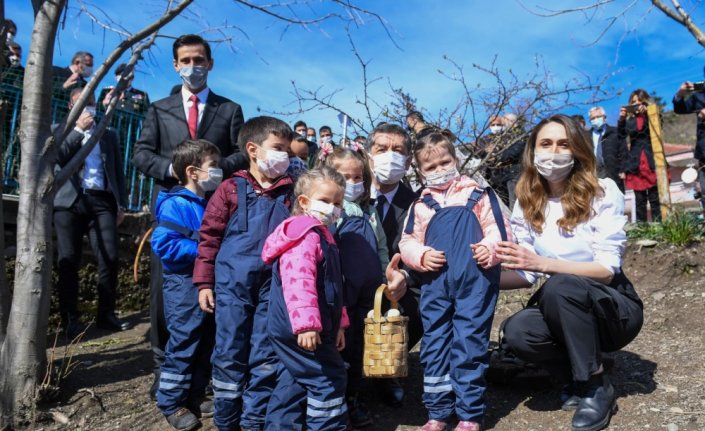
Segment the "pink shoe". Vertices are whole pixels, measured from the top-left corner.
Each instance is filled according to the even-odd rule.
[[[419,431],[444,431],[448,430],[448,427],[446,422],[430,419],[424,426],[419,429]]]
[[[480,424],[476,422],[464,421],[460,421],[455,428],[455,431],[481,431]]]

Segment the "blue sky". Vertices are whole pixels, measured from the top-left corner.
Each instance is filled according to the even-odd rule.
[[[369,89],[370,97],[382,105],[390,102],[390,85],[403,88],[417,99],[418,106],[433,119],[442,110],[455,104],[461,94],[461,87],[440,75],[439,70],[451,71],[444,55],[465,66],[466,80],[473,86],[491,90],[495,84],[487,76],[472,69],[472,63],[488,66],[496,56],[496,65],[504,75],[510,70],[520,77],[533,75],[535,59],[540,58],[555,85],[580,76],[598,77],[610,74],[607,83],[614,93],[625,93],[603,103],[608,112],[608,122],[614,123],[619,105],[626,104],[627,94],[635,88],[642,87],[669,100],[683,80],[703,80],[704,52],[687,31],[654,9],[648,14],[647,2],[642,2],[616,23],[596,44],[590,44],[605,26],[613,9],[597,13],[589,23],[579,14],[547,18],[532,15],[526,9],[536,10],[536,5],[559,7],[584,4],[590,2],[522,0],[469,1],[465,0],[429,1],[363,0],[355,3],[384,17],[393,40],[388,37],[384,28],[372,18],[363,16],[364,24],[351,29],[351,35],[362,57],[369,62],[368,76],[379,79]],[[352,52],[344,30],[345,22],[335,19],[307,27],[286,26],[271,17],[225,0],[196,0],[185,17],[178,18],[162,31],[169,36],[200,31],[207,27],[224,28],[223,32],[233,38],[232,44],[214,44],[215,66],[209,77],[209,86],[216,92],[242,104],[246,118],[263,113],[296,110],[291,82],[304,89],[320,88],[322,93],[340,90],[332,99],[333,103],[358,118],[364,115],[362,109],[355,101],[362,96],[362,71]],[[72,0],[65,25],[58,36],[54,65],[67,65],[73,52],[80,49],[92,51],[99,62],[118,41],[117,37],[102,30],[76,9],[79,2]],[[141,64],[134,86],[148,91],[153,101],[166,96],[170,88],[179,81],[171,62],[171,39],[160,39],[145,63]],[[159,14],[164,3],[158,0],[94,0],[92,4],[97,5],[117,22],[129,30],[137,30]],[[17,40],[28,53],[32,13],[28,0],[6,0],[6,16],[15,20],[19,28]],[[282,117],[291,123],[300,118],[313,126],[330,125],[338,135],[341,131],[335,113],[324,110]],[[306,6],[299,0],[298,10],[302,17],[333,11],[325,2],[313,0]],[[693,14],[695,23],[705,25],[705,12],[695,4]],[[588,106],[571,109],[569,113],[586,113]],[[217,40],[221,35],[211,33],[206,36]],[[114,83],[109,75],[105,85]]]

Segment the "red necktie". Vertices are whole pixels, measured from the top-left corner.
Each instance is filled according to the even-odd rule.
[[[189,99],[192,103],[192,104],[189,110],[187,122],[188,122],[188,126],[189,132],[191,139],[195,139],[197,130],[198,118],[198,97],[195,95],[191,95]]]

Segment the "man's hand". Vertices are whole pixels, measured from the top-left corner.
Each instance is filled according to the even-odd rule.
[[[83,111],[76,122],[76,127],[84,132],[91,129],[94,123],[94,119],[92,114],[86,111]]]
[[[298,345],[302,348],[308,351],[312,352],[316,350],[318,344],[321,344],[321,340],[319,332],[315,331],[308,331],[298,334]],[[344,346],[344,339],[343,344]]]
[[[214,312],[215,304],[213,293],[213,289],[200,289],[198,295],[198,300],[200,308],[205,312],[212,314]]]
[[[67,89],[77,83],[80,76],[81,75],[77,72],[73,72],[67,79],[63,84],[63,89]]]
[[[398,302],[406,293],[407,289],[406,278],[403,272],[399,269],[399,265],[401,257],[399,253],[396,253],[392,258],[387,267],[385,273],[387,281],[387,288],[385,291],[385,295],[389,301]]]
[[[441,269],[447,262],[443,251],[439,251],[431,249],[427,251],[422,255],[421,264],[427,271],[437,271]]]

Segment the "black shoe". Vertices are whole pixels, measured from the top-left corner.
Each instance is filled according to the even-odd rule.
[[[581,399],[577,394],[574,385],[566,385],[561,388],[560,395],[560,400],[562,404],[561,410],[566,411],[572,411],[576,409]]]
[[[401,383],[398,379],[385,379],[383,386],[383,399],[385,403],[392,407],[401,407],[404,397],[404,389]]]
[[[356,429],[363,428],[372,425],[373,422],[369,411],[365,404],[360,401],[358,396],[350,396],[347,401],[349,422],[349,427]]]
[[[182,407],[174,413],[170,415],[166,416],[167,422],[175,429],[179,431],[188,431],[192,430],[196,428],[200,425],[200,421],[198,419],[191,411],[184,407]]]
[[[212,399],[207,398],[197,404],[193,404],[187,403],[187,408],[199,418],[208,418],[213,417],[214,413],[214,403]]]
[[[602,429],[608,425],[612,414],[616,412],[617,408],[615,392],[613,387],[604,373],[591,376],[589,381],[583,385],[579,392],[582,396],[572,419],[572,431],[597,431]]]
[[[132,326],[129,322],[118,319],[115,315],[110,315],[98,318],[96,322],[96,326],[100,329],[112,331],[124,331],[129,330]]]

